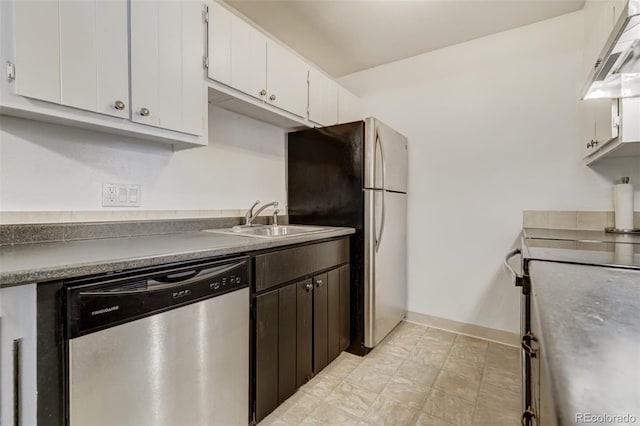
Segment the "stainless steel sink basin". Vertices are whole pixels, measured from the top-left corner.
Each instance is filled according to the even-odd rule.
[[[219,229],[205,230],[208,232],[214,232],[234,235],[238,235],[262,238],[280,238],[321,232],[326,231],[326,228],[314,226],[288,225],[280,225],[276,226],[270,225],[265,225],[263,226],[258,226],[244,227],[240,226],[228,229]]]

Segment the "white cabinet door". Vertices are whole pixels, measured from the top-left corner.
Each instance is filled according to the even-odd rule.
[[[59,8],[60,30],[60,65],[61,87],[61,104],[91,111],[96,111],[97,105],[97,60],[96,37],[96,1],[63,0],[58,2]]]
[[[196,1],[158,0],[131,0],[131,85],[132,121],[176,131],[198,135],[204,134],[204,75],[202,65],[202,59],[204,55],[204,24],[201,17],[204,5]]]
[[[582,101],[583,113],[583,156],[586,157],[592,154],[602,148],[608,143],[618,136],[619,129],[614,120],[618,115],[616,106],[618,101],[610,99],[596,99],[592,100]]]
[[[344,123],[362,120],[365,118],[364,110],[361,99],[356,96],[344,88],[339,85],[338,100],[338,123]]]
[[[583,158],[590,155],[594,152],[593,143],[595,140],[595,112],[594,105],[592,100],[583,100],[580,104],[582,115],[582,137],[581,142]]]
[[[158,113],[159,97],[158,91],[159,83],[159,31],[158,24],[159,18],[158,1],[152,0],[132,0],[130,4],[130,30],[131,38],[130,42],[131,70],[131,117],[132,121],[144,124],[159,126],[160,122]]]
[[[259,99],[266,99],[266,95],[267,83],[266,79],[267,73],[267,37],[259,31],[238,17],[233,16],[231,27],[231,86],[234,88]]]
[[[309,71],[309,120],[324,126],[332,125],[338,123],[338,86],[334,81],[311,67]]]
[[[158,104],[157,111],[160,127],[175,130],[182,130],[182,66],[182,31],[181,4],[177,1],[158,1],[158,62],[157,66],[158,82]]]
[[[618,129],[614,124],[614,116],[617,116],[617,108],[614,108],[614,104],[617,103],[617,100],[607,99],[594,100],[595,128],[595,139],[597,142],[596,148],[601,148],[612,139],[618,136]]]
[[[232,31],[231,29],[233,14],[214,1],[208,3],[209,15],[209,20],[207,28],[208,38],[208,56],[209,60],[208,73],[208,77],[225,85],[231,85],[231,37]]]
[[[128,60],[128,24],[126,0],[63,0],[57,2],[59,18],[59,50],[60,104],[89,111],[125,118],[129,115],[126,106],[129,97],[128,80],[129,65]]]
[[[37,337],[36,312],[37,301],[36,284],[31,284],[0,289],[0,382],[2,391],[0,395],[0,425],[37,425],[37,410],[36,406],[37,392],[37,377],[36,372],[37,366],[36,341]],[[14,388],[14,382],[16,378],[19,384],[18,389]],[[16,407],[16,398],[19,402]]]
[[[129,118],[129,66],[128,5],[127,0],[96,0],[96,12],[95,33],[97,68],[97,103],[96,112],[122,118]]]
[[[306,117],[308,97],[307,88],[307,81],[308,65],[298,57],[282,46],[272,40],[268,40],[267,45],[267,102],[272,105],[296,115],[300,117]]]
[[[207,122],[206,88],[204,84],[205,74],[203,67],[203,58],[205,51],[206,25],[202,21],[202,13],[205,5],[198,1],[184,1],[182,6],[182,128],[184,132],[199,136],[204,135]]]
[[[60,61],[59,28],[59,14],[57,1],[42,1],[16,0],[14,4],[16,92],[19,95],[56,103],[60,103]]]

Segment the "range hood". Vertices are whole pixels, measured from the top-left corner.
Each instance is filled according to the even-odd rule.
[[[594,67],[590,74],[583,92],[583,99],[615,98],[632,97],[640,96],[640,0],[629,0],[613,30]]]

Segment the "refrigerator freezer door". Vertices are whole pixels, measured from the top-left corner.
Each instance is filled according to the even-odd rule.
[[[406,247],[406,220],[407,194],[377,190],[365,190],[365,347],[374,348],[406,315],[407,295]]]
[[[288,138],[287,169],[288,214],[291,223],[333,226],[347,226],[362,230],[363,204],[363,169],[364,121],[316,129],[310,129],[289,133]]]
[[[365,188],[380,189],[402,192],[407,192],[407,139],[402,135],[375,118],[367,118],[365,128]]]

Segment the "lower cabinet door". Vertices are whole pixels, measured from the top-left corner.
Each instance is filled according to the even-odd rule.
[[[313,329],[314,343],[313,371],[316,375],[328,364],[328,275],[329,274],[325,273],[314,277],[313,313],[314,321]]]
[[[299,387],[306,383],[311,377],[313,373],[312,357],[313,339],[313,284],[311,278],[297,284],[297,298],[296,302],[297,306],[296,331],[296,386]]]
[[[334,269],[327,273],[328,280],[327,283],[327,360],[328,364],[335,359],[341,353],[340,342],[340,269]]]
[[[278,361],[278,404],[282,403],[296,391],[296,347],[297,285],[293,284],[285,287],[278,290],[279,305],[278,332],[279,330],[278,341],[279,354]]]
[[[350,344],[350,282],[351,284],[350,275],[350,268],[348,264],[339,268],[339,275],[340,279],[339,290],[339,348],[340,352],[346,349]]]
[[[255,401],[256,418],[258,421],[265,417],[278,406],[278,329],[279,325],[278,318],[278,309],[279,295],[278,291],[274,291],[255,297],[256,320],[255,329],[256,336],[255,347],[255,384],[256,388]]]

